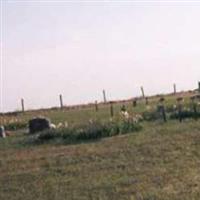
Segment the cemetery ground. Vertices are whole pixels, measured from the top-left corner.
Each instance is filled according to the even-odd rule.
[[[88,200],[92,199],[105,200],[115,199],[124,200],[186,200],[190,199],[195,200],[200,200],[200,120],[186,119],[181,123],[176,120],[168,120],[166,124],[162,120],[148,121],[141,122],[143,129],[138,132],[95,140],[79,142],[79,143],[67,145],[53,141],[49,141],[42,144],[28,144],[24,142],[29,136],[22,130],[15,130],[9,137],[0,140],[0,199],[19,200],[23,199],[28,200],[36,199],[41,200],[62,200],[67,199]],[[64,111],[56,110],[43,112],[42,114],[47,116],[55,123],[63,122],[67,121],[70,124],[81,124],[86,122],[91,119],[102,120],[109,120],[110,116],[109,105],[102,105],[97,113],[93,106],[88,108]],[[133,108],[131,102],[126,103],[127,110],[131,113],[140,113],[154,106],[158,99],[157,97],[150,99],[148,106],[143,102],[138,102],[138,106]],[[19,115],[23,123],[34,116],[35,112],[28,112]],[[168,96],[166,99],[166,105],[173,105],[175,102],[175,97]],[[117,118],[121,103],[114,105],[114,117]],[[189,102],[189,98],[186,98],[185,103]]]

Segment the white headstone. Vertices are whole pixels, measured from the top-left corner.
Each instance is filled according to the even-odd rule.
[[[0,126],[0,137],[5,138],[6,138],[5,130],[3,126]]]

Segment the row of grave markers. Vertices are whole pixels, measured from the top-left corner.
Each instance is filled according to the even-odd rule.
[[[148,103],[148,97],[145,96],[145,94],[143,86],[140,87],[142,96],[145,100],[147,105]],[[59,96],[60,108],[62,109],[64,106],[63,101],[63,97],[61,93]],[[21,100],[21,111],[24,112],[25,112],[25,105],[23,97]],[[106,103],[107,103],[106,92],[107,91],[103,90],[103,102]],[[176,84],[173,84],[173,91],[174,95],[177,93],[176,88]],[[96,100],[95,103],[95,109],[98,110],[98,104]],[[198,89],[200,93],[200,82],[198,82]]]
[[[158,102],[158,106],[157,107],[161,115],[164,122],[167,122],[167,117],[165,105],[164,103],[165,99],[162,97],[161,97]],[[183,119],[183,114],[182,116],[183,110],[183,100],[185,100],[181,97],[179,97],[176,99],[177,103],[178,118],[181,123]],[[193,110],[194,116],[197,116],[198,113],[197,108],[197,104],[195,103],[195,99],[199,99],[200,101],[200,95],[195,95],[190,98],[192,104],[192,108]],[[110,116],[113,117],[114,115],[114,111],[113,102],[110,102]],[[136,107],[137,105],[137,100],[133,100],[133,107]],[[95,108],[95,110],[98,111],[98,106],[96,103]],[[125,106],[124,104],[121,109],[121,112],[123,107],[124,105],[125,110],[126,110]],[[197,119],[197,117],[194,118]]]

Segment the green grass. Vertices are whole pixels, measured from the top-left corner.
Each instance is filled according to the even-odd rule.
[[[180,123],[176,120],[169,120],[163,124],[162,119],[150,122],[146,121],[142,122],[143,129],[138,132],[95,140],[77,142],[76,144],[68,144],[59,142],[56,140],[51,140],[42,144],[33,144],[34,136],[28,136],[26,131],[19,130],[12,132],[11,136],[4,139],[0,139],[0,199],[19,200],[91,200],[182,200],[200,200],[200,122],[192,119],[187,119]],[[67,121],[70,127],[85,125],[91,119],[95,120],[101,123],[108,122],[110,115],[109,105],[100,105],[99,112],[95,112],[95,107],[91,106],[83,109],[73,110],[58,110],[34,111],[20,113],[16,116],[22,124],[26,123],[35,116],[43,115],[51,119],[52,122],[56,124]],[[149,106],[145,105],[143,100],[138,102],[138,107],[132,107],[132,102],[125,103],[128,111],[132,115],[139,113],[155,111],[159,97],[154,97],[149,100]],[[176,102],[176,96],[166,96],[165,106],[173,106]],[[118,103],[114,105],[114,111],[115,115],[113,120],[119,120],[119,113],[122,103]],[[6,120],[17,122],[12,118],[15,116],[6,116]],[[184,104],[189,106],[189,99],[187,96]]]
[[[200,125],[199,121],[188,120],[183,123],[179,123],[176,121],[171,121],[165,124],[158,122],[149,123],[145,122],[143,131],[132,134],[118,136],[76,145],[58,145],[55,143],[32,146],[24,146],[23,142],[25,138],[24,134],[20,134],[11,137],[7,140],[0,140],[0,199],[20,200],[22,199],[29,200],[33,199],[44,200],[54,199],[58,200],[71,199],[98,199],[107,200],[114,199],[118,200],[125,199],[150,200],[154,199],[167,200],[186,200],[191,199],[196,200],[200,200],[200,169],[199,165],[200,151]]]

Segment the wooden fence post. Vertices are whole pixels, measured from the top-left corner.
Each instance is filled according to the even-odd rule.
[[[176,84],[173,84],[174,94],[175,96],[176,94]]]
[[[22,97],[21,102],[22,112],[26,111],[25,110],[24,103],[24,99]]]
[[[106,93],[104,89],[103,92],[103,99],[105,104],[107,101],[106,97]]]
[[[95,111],[98,112],[98,103],[99,102],[95,101]]]
[[[144,89],[142,85],[141,87],[142,97],[145,98]]]
[[[113,102],[110,102],[110,114],[112,118],[114,115]]]
[[[62,110],[63,106],[63,101],[62,94],[59,95],[60,103],[60,107]]]

